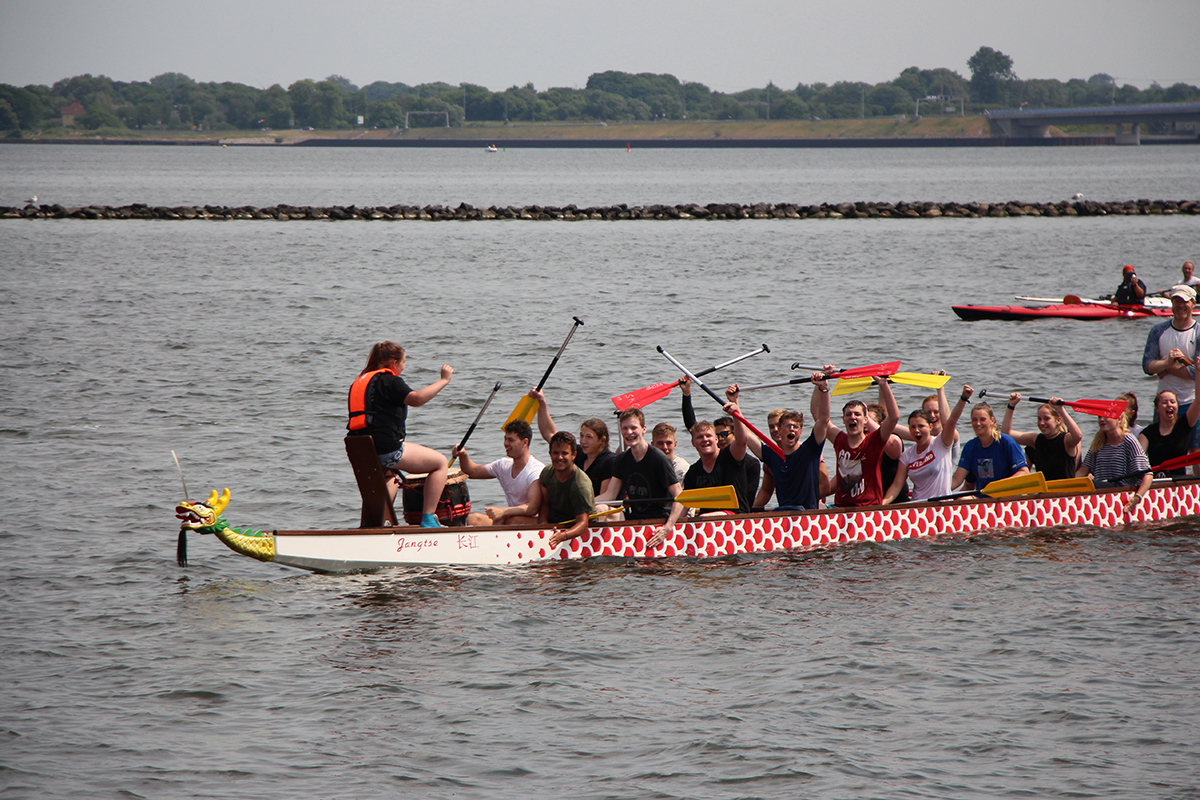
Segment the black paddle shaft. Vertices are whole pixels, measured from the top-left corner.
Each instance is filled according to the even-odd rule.
[[[464,448],[468,440],[473,433],[483,415],[502,385],[501,382],[498,381],[473,422],[458,445],[458,450]]]
[[[575,324],[570,331],[556,355],[555,355],[536,388],[540,391],[544,386],[550,375],[558,362],[560,357],[570,341],[575,331],[579,326],[584,325],[584,321],[577,316],[573,317]]]

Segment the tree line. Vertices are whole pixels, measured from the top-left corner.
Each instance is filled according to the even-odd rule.
[[[906,68],[895,79],[875,84],[847,81],[803,84],[787,90],[773,85],[730,93],[718,92],[699,82],[681,82],[674,75],[609,71],[590,75],[586,88],[551,88],[538,92],[531,83],[494,92],[481,85],[437,82],[415,85],[377,81],[361,88],[337,74],[320,81],[302,79],[285,88],[277,84],[264,89],[233,82],[198,82],[181,73],[164,73],[146,81],[124,82],[87,74],[58,81],[53,86],[0,84],[0,132],[12,136],[59,128],[62,108],[78,102],[85,112],[75,122],[88,130],[191,130],[214,131],[299,128],[338,129],[362,126],[388,128],[410,127],[457,126],[473,122],[580,122],[686,120],[828,119],[983,112],[987,109],[1129,105],[1200,100],[1199,87],[1179,82],[1165,89],[1156,83],[1143,90],[1101,73],[1085,79],[1020,79],[1013,70],[1013,59],[999,51],[983,46],[967,61],[970,79],[949,68]]]

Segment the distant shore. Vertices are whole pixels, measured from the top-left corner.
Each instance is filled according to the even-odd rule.
[[[397,130],[348,129],[342,130],[175,131],[102,129],[97,131],[61,128],[18,139],[1,139],[5,143],[50,144],[139,144],[223,146],[424,147],[483,147],[494,144],[498,149],[538,147],[591,148],[620,147],[658,148],[799,147],[954,147],[1108,145],[1115,144],[1110,125],[1068,129],[1051,128],[1046,139],[1022,139],[994,136],[985,117],[883,118],[840,120],[723,121],[675,121],[627,123],[468,123],[462,127]],[[1180,138],[1142,136],[1143,142],[1188,141]]]

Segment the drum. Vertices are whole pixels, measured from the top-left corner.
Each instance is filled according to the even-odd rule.
[[[467,476],[459,468],[451,468],[443,491],[435,512],[438,519],[445,526],[459,526],[464,525],[467,515],[472,511],[467,484]],[[424,501],[424,486],[427,474],[408,474],[401,483],[402,493],[403,517],[405,522],[411,525],[418,525],[421,520]]]

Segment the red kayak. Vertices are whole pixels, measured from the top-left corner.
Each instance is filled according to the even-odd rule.
[[[1017,306],[978,306],[974,305],[952,306],[955,313],[964,320],[1026,320],[1042,318],[1060,318],[1084,320],[1094,320],[1124,318],[1170,317],[1173,313],[1170,308],[1121,305],[1106,303],[1091,303],[1087,304],[1055,304],[1039,307]]]

